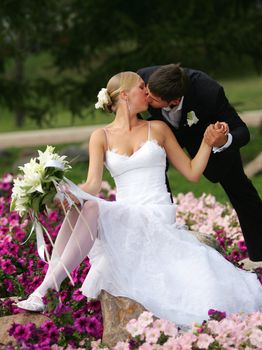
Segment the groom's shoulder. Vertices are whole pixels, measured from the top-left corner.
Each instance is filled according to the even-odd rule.
[[[191,83],[200,84],[208,84],[215,85],[219,86],[219,84],[216,80],[206,73],[200,70],[188,68],[183,68]]]
[[[140,75],[143,80],[147,83],[149,78],[153,72],[157,70],[157,69],[161,67],[160,65],[158,65],[154,66],[144,67],[137,70],[137,74]]]

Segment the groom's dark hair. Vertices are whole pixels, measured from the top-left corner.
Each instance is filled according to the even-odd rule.
[[[184,70],[180,66],[180,64],[170,64],[162,66],[152,73],[148,81],[148,86],[151,93],[165,101],[170,101],[174,99],[180,98],[185,95],[188,87],[188,78],[186,75]]]

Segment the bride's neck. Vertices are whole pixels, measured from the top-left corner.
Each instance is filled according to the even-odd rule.
[[[139,121],[137,114],[135,114],[129,113],[129,111],[125,109],[119,108],[117,112],[114,120],[113,123],[115,127],[130,131],[130,130],[138,125]]]

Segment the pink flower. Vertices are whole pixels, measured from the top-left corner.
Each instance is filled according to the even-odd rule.
[[[154,348],[154,346],[152,344],[144,343],[139,347],[139,350],[153,350]]]
[[[141,313],[138,319],[138,321],[141,325],[142,327],[146,327],[153,322],[153,313],[147,311],[143,311],[145,312]]]
[[[113,349],[116,350],[130,350],[129,348],[129,344],[126,342],[118,342],[114,347]]]
[[[4,226],[8,224],[8,219],[6,217],[2,217],[1,219],[0,217],[0,226]]]
[[[145,334],[146,342],[153,344],[156,344],[160,336],[160,330],[157,328],[149,328],[145,330]]]
[[[181,347],[181,349],[186,350],[191,350],[192,348],[192,344],[197,340],[197,336],[191,333],[185,333],[181,335],[178,340]]]
[[[257,328],[255,328],[254,330],[253,328],[251,335],[250,334],[249,338],[252,344],[253,345],[260,349],[262,349],[262,330]]]
[[[201,334],[198,336],[197,345],[198,347],[202,349],[208,349],[209,345],[213,342],[214,342],[214,341],[213,337],[212,337],[207,334]]]
[[[175,324],[167,320],[158,319],[154,321],[153,325],[155,328],[159,328],[159,330],[163,332],[165,335],[172,336],[177,336],[178,332],[178,330]]]
[[[133,319],[131,320],[130,320],[126,326],[127,331],[134,337],[139,336],[143,334],[145,330],[145,326],[144,328],[137,320]]]

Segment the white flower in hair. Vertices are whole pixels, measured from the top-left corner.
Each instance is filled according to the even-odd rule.
[[[95,108],[98,109],[100,108],[104,109],[104,105],[109,104],[110,100],[110,96],[109,98],[108,92],[106,88],[102,88],[99,92],[97,96],[98,100],[99,101],[95,104]]]

